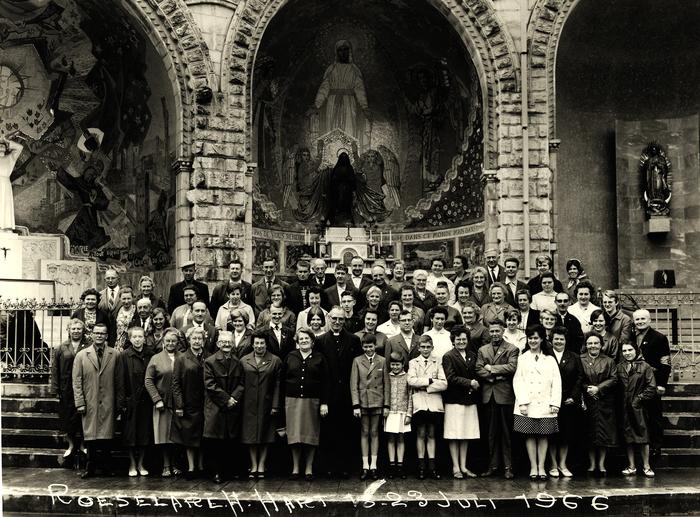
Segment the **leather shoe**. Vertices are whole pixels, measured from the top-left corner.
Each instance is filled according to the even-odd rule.
[[[305,475],[305,479],[307,482],[311,482],[314,481],[315,477],[314,474],[310,473],[306,474]]]
[[[219,484],[223,483],[222,482],[222,478],[221,475],[217,473],[217,474],[214,475],[213,479],[214,483]]]
[[[378,480],[379,478],[379,477],[377,469],[370,469],[369,473],[370,477],[374,480]]]
[[[426,476],[425,474],[425,470],[423,469],[419,469],[418,472],[417,476],[419,480],[424,480]]]
[[[441,478],[441,477],[440,473],[436,470],[432,470],[431,473],[431,477],[436,480],[440,480]]]
[[[504,473],[505,480],[506,479],[513,479],[514,476],[511,468],[505,468]]]
[[[87,479],[93,477],[95,477],[95,473],[92,471],[86,470],[80,475],[81,479]]]
[[[360,480],[365,481],[367,478],[369,474],[369,473],[368,469],[362,469]]]
[[[293,481],[298,481],[300,478],[300,473],[291,473],[288,478],[288,480]]]
[[[496,468],[490,467],[487,470],[481,474],[481,477],[489,477],[495,474],[496,472]]]

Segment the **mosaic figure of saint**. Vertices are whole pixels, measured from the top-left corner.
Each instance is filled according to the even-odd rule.
[[[367,97],[363,77],[359,67],[353,63],[351,44],[346,40],[340,40],[335,44],[336,56],[336,61],[327,67],[314,102],[315,109],[320,111],[320,128],[322,133],[326,133],[335,129],[340,129],[357,140],[361,150],[365,141],[365,125],[369,123]]]

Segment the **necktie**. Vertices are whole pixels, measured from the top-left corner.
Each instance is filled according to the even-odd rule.
[[[104,347],[101,347],[97,348],[98,368],[102,369],[101,368],[101,365],[104,351]]]
[[[114,308],[115,302],[115,292],[114,288],[110,288],[109,295],[109,300],[108,302],[110,309]]]
[[[269,291],[271,288],[271,281],[269,280],[266,281],[267,290]]]
[[[425,361],[424,360],[425,363],[426,368],[428,364],[428,360],[426,358]]]
[[[496,275],[495,268],[491,268],[491,273],[492,281],[495,282],[497,281],[497,277]]]

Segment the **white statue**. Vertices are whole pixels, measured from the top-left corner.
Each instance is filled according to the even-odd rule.
[[[15,223],[14,205],[11,181],[11,174],[15,165],[18,160],[23,149],[22,145],[12,140],[6,140],[0,143],[0,229],[15,229]]]

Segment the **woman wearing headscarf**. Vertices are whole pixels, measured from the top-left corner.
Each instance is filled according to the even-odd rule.
[[[629,476],[636,474],[635,457],[635,448],[639,450],[643,465],[643,474],[647,477],[654,477],[655,473],[651,468],[649,461],[649,448],[648,415],[645,406],[646,401],[652,400],[656,395],[656,384],[653,370],[642,358],[638,346],[633,343],[623,343],[621,353],[622,359],[617,368],[617,374],[620,386],[622,406],[621,417],[622,436],[627,448],[628,467],[622,471],[622,475]]]

